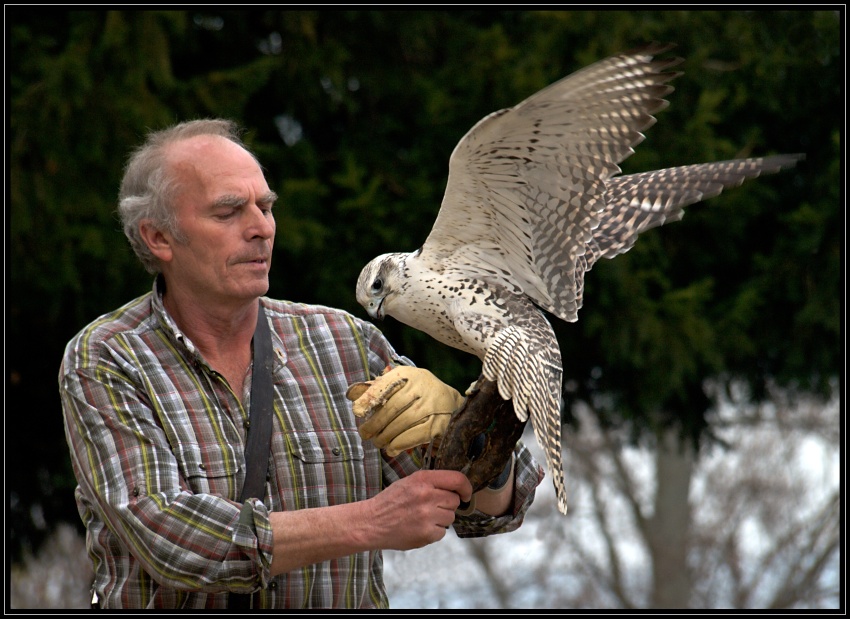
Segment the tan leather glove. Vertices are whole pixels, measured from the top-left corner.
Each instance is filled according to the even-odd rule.
[[[407,366],[398,366],[388,370],[375,380],[351,385],[346,394],[347,398],[354,402],[353,411],[356,416],[366,418],[359,428],[360,436],[365,440],[371,439],[377,448],[384,449],[389,456],[395,456],[403,451],[429,442],[444,433],[453,412],[462,405],[464,398],[459,392],[441,381],[428,370]]]

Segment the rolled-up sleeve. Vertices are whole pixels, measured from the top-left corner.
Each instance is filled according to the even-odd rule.
[[[495,517],[475,509],[471,514],[457,517],[453,526],[456,533],[460,538],[478,537],[511,532],[520,527],[529,508],[533,502],[536,489],[544,478],[544,472],[542,468],[536,461],[528,449],[522,442],[518,442],[514,450],[515,462],[514,496],[511,510],[506,515]]]
[[[158,583],[181,591],[252,591],[268,582],[272,553],[272,534],[267,506],[256,500],[243,504],[226,497],[235,497],[244,477],[244,459],[236,446],[192,436],[185,426],[178,430],[173,418],[165,422],[161,416],[167,414],[147,398],[147,379],[136,369],[144,363],[137,359],[121,358],[121,351],[101,344],[98,351],[88,349],[85,355],[67,357],[59,380],[68,446],[84,504],[106,525],[103,534],[91,540],[97,555],[108,561],[126,562],[117,545],[129,549],[132,555]],[[129,565],[114,566],[114,574],[126,573]]]

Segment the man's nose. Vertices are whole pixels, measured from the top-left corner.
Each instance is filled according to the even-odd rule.
[[[261,208],[255,205],[250,208],[251,218],[249,229],[251,237],[258,236],[262,238],[269,238],[274,235],[275,229],[275,221],[271,210]]]

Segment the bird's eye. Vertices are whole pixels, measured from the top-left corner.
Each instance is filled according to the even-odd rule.
[[[381,290],[381,289],[383,285],[382,279],[378,278],[373,281],[372,286],[372,290],[376,292]]]

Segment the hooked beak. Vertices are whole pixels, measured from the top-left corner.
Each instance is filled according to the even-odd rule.
[[[368,314],[374,319],[379,320],[383,320],[384,316],[382,309],[384,298],[381,298],[380,302],[376,305],[378,306],[374,308],[374,304],[370,304],[370,306],[367,310]]]

